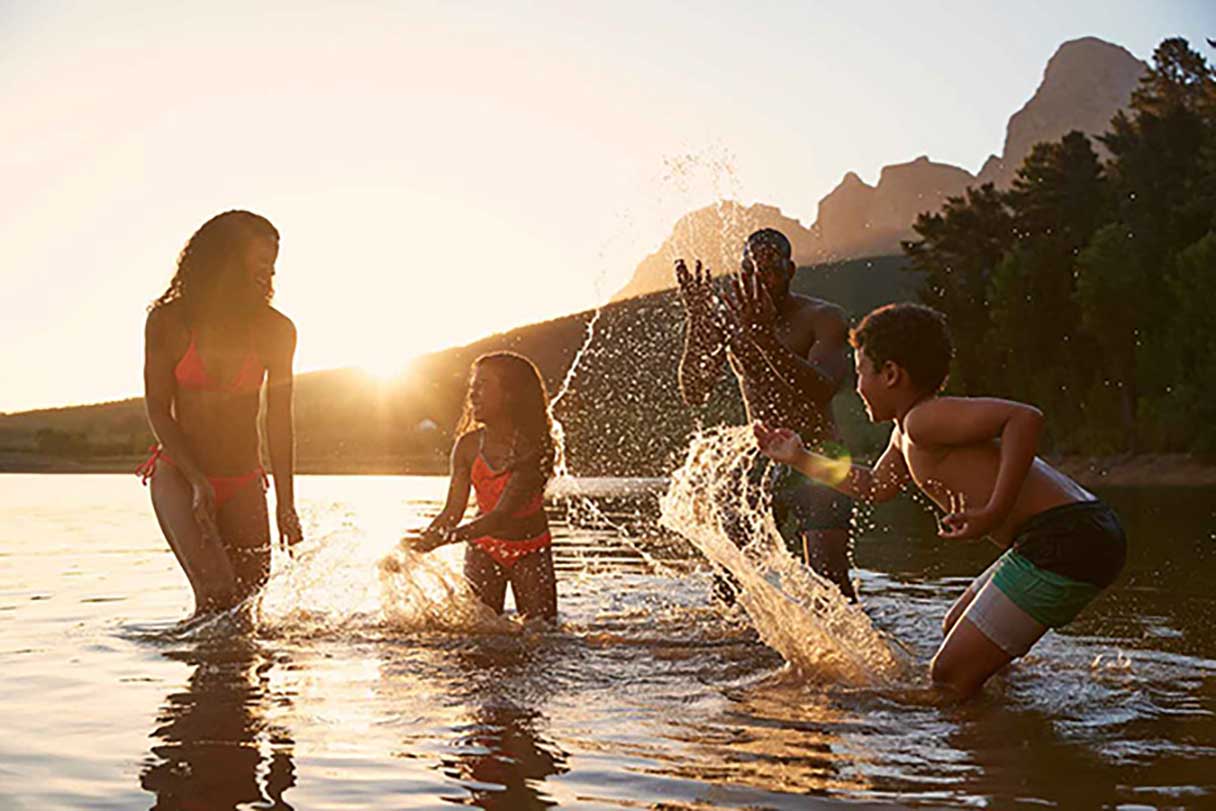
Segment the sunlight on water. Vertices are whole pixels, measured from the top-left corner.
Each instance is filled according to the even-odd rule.
[[[793,668],[808,678],[863,683],[887,681],[900,676],[905,663],[859,607],[848,603],[833,584],[815,574],[790,556],[772,518],[769,493],[750,473],[758,462],[755,442],[748,427],[721,427],[694,436],[684,465],[673,474],[670,488],[661,501],[662,524],[684,536],[712,562],[730,573],[742,587],[738,599],[764,642],[779,652]],[[741,550],[731,539],[731,533],[747,539]]]

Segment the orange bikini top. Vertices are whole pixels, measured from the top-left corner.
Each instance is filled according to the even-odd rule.
[[[479,452],[473,464],[471,472],[471,481],[473,485],[480,514],[485,514],[494,509],[501,497],[513,473],[510,469],[495,472],[484,459],[483,455]],[[511,514],[511,518],[524,518],[529,517],[543,510],[543,491],[538,491],[535,496]]]
[[[251,345],[235,378],[227,384],[213,379],[208,373],[197,350],[193,332],[191,332],[190,343],[185,353],[174,368],[174,375],[180,387],[200,391],[241,393],[259,391],[266,368]]]

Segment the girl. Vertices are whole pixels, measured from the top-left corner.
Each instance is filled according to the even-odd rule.
[[[146,324],[145,365],[145,400],[149,424],[159,444],[139,472],[150,486],[153,505],[163,533],[193,587],[197,615],[229,609],[263,586],[269,574],[270,537],[259,446],[258,419],[262,382],[266,379],[267,432],[276,493],[278,530],[291,546],[302,539],[293,496],[292,364],[296,340],[294,323],[269,305],[280,235],[267,219],[246,211],[228,211],[207,221],[186,243],[167,291],[150,306]]]
[[[543,491],[554,470],[555,452],[546,390],[536,367],[527,359],[514,353],[502,352],[482,356],[475,361],[466,403],[451,457],[451,479],[445,508],[412,543],[419,551],[428,551],[448,543],[466,541],[464,573],[478,599],[500,614],[509,582],[518,612],[526,618],[556,621],[556,587],[549,529],[543,506]],[[479,510],[476,519],[458,526],[466,508],[471,487],[475,491]]]

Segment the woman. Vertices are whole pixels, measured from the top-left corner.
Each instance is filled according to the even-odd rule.
[[[223,611],[241,602],[265,583],[269,575],[270,539],[258,429],[260,391],[265,378],[269,453],[276,492],[278,530],[290,547],[303,538],[294,506],[293,480],[292,365],[296,339],[294,323],[269,305],[280,236],[269,220],[246,211],[228,211],[209,220],[186,243],[167,291],[150,306],[145,331],[145,402],[149,421],[159,445],[140,471],[149,484],[154,508],[166,539],[194,588],[195,615]]]

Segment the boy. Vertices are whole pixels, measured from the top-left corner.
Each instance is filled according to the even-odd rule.
[[[794,432],[757,423],[754,430],[763,453],[853,497],[877,503],[892,499],[911,481],[946,511],[939,535],[960,540],[988,536],[1008,550],[967,588],[943,620],[944,640],[930,664],[933,683],[964,698],[975,694],[990,676],[1027,651],[1050,628],[1065,625],[1118,575],[1124,563],[1127,543],[1117,517],[1107,505],[1035,456],[1044,415],[1032,406],[1000,399],[939,396],[953,352],[943,315],[930,308],[913,304],[894,304],[872,311],[850,334],[857,373],[857,388],[872,422],[894,421],[889,444],[874,467],[848,466],[805,450]]]

